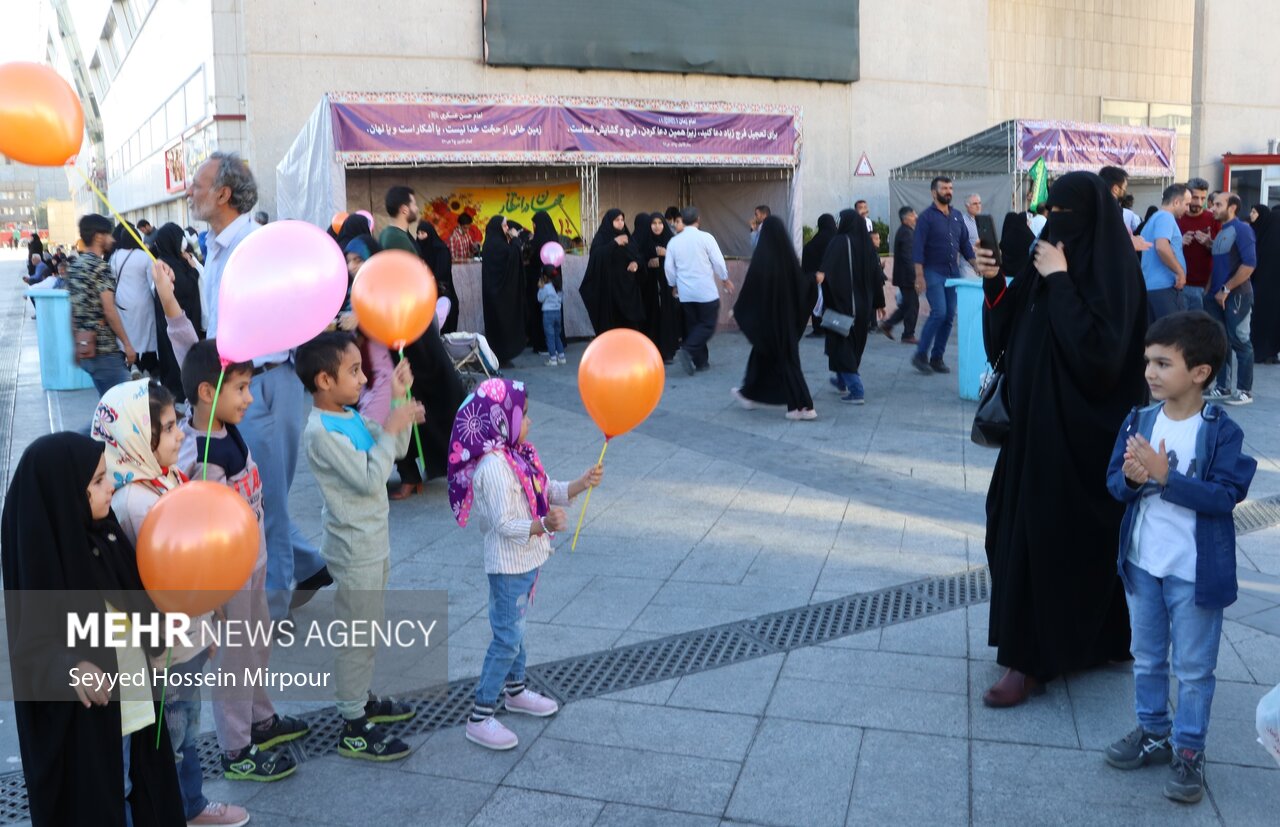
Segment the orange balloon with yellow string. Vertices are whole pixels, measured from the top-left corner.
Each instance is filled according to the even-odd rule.
[[[581,360],[578,373],[579,390],[586,410],[608,440],[629,431],[645,420],[656,407],[660,399],[665,379],[665,369],[661,355],[650,339],[638,331],[618,328],[597,336],[586,349]]]
[[[351,288],[351,305],[361,329],[366,335],[396,351],[421,337],[430,326],[435,316],[437,289],[434,277],[427,265],[416,255],[400,249],[389,249],[373,254],[359,269]]]
[[[84,115],[80,100],[69,84],[52,67],[30,62],[11,62],[0,65],[0,153],[17,162],[38,166],[62,166],[79,154],[84,132]]]

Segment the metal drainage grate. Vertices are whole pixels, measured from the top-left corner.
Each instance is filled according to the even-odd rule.
[[[989,593],[989,574],[982,568],[847,597],[590,654],[532,666],[527,670],[530,684],[561,701],[570,702],[709,670],[987,601]],[[414,705],[417,713],[413,719],[387,727],[399,737],[419,735],[463,724],[471,710],[477,678],[469,678],[400,698]],[[332,707],[299,716],[312,727],[309,736],[283,746],[298,763],[335,753],[342,720]],[[24,820],[28,816],[24,777],[20,771],[0,776],[0,825]],[[197,744],[205,779],[222,778],[221,753],[214,732],[203,734]]]
[[[1263,499],[1247,501],[1237,506],[1233,513],[1234,522],[1237,534],[1245,534],[1280,524],[1280,494]]]

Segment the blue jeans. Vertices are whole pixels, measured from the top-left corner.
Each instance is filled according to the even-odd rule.
[[[707,344],[715,333],[721,302],[717,299],[710,302],[681,302],[681,307],[685,322],[686,331],[681,347],[689,353],[696,368],[702,368],[708,366],[709,354]]]
[[[1148,324],[1152,323],[1160,318],[1182,311],[1186,309],[1182,291],[1170,288],[1147,290]]]
[[[210,802],[202,793],[202,771],[197,746],[200,733],[200,719],[201,711],[199,687],[186,691],[186,696],[167,700],[165,707],[165,720],[177,764],[177,773],[184,806],[185,817],[189,820],[196,818]]]
[[[130,381],[131,373],[125,363],[123,353],[117,352],[100,354],[90,359],[84,359],[79,361],[78,365],[90,375],[96,391],[100,398],[108,390],[117,385]]]
[[[561,356],[565,354],[563,340],[562,312],[559,308],[554,310],[544,310],[542,314],[542,320],[549,356]]]
[[[495,707],[505,682],[522,682],[525,677],[526,652],[524,640],[528,607],[532,604],[539,568],[526,573],[513,575],[489,574],[489,617],[493,638],[487,650],[475,696],[477,705]]]
[[[130,802],[128,800],[132,790],[132,784],[130,775],[131,765],[131,742],[132,734],[123,736],[122,742],[123,746],[124,794],[124,807],[126,827],[132,827],[133,822]]]
[[[259,469],[262,481],[264,519],[267,548],[267,588],[271,619],[281,620],[288,614],[294,580],[304,580],[320,571],[325,564],[318,551],[292,522],[289,513],[289,492],[294,478],[302,433],[307,415],[307,396],[291,364],[287,363],[253,377],[250,387],[254,400],[249,406],[239,429]]]
[[[933,360],[940,360],[943,356],[956,317],[957,307],[957,289],[944,286],[948,276],[942,272],[925,270],[926,291],[925,295],[929,305],[930,312],[920,334],[916,354],[920,356],[928,356]]]
[[[1185,311],[1199,311],[1204,309],[1205,287],[1189,286],[1182,288],[1182,295]]]
[[[1172,731],[1174,747],[1200,751],[1204,749],[1212,701],[1216,684],[1215,672],[1223,623],[1223,610],[1196,606],[1194,596],[1195,584],[1173,577],[1157,578],[1126,560],[1126,574],[1132,588],[1128,601],[1132,629],[1131,652],[1134,658],[1135,703],[1138,720],[1145,731],[1161,735]],[[1177,709],[1171,723],[1169,714],[1170,668],[1169,656],[1171,647],[1173,673],[1178,679]]]
[[[1251,339],[1251,319],[1254,297],[1252,288],[1242,293],[1238,288],[1228,296],[1224,307],[1218,305],[1216,299],[1210,298],[1205,301],[1205,310],[1225,327],[1230,350],[1216,381],[1217,387],[1224,391],[1232,390],[1234,377],[1234,390],[1252,392],[1254,357]]]

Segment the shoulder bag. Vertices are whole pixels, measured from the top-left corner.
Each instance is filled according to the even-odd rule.
[[[997,359],[994,367],[984,378],[971,431],[971,440],[980,446],[995,448],[1001,447],[1010,430],[1010,412],[1008,403],[1006,378],[1002,367],[1004,352]]]
[[[825,308],[820,319],[820,326],[825,329],[844,337],[849,336],[853,328],[855,321],[853,316],[837,312],[829,308]],[[852,273],[853,262],[851,246],[848,236],[846,236],[846,242],[849,255],[850,268]]]

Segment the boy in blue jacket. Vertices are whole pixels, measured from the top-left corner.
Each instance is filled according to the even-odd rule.
[[[1218,405],[1205,403],[1202,395],[1226,356],[1227,342],[1223,327],[1202,311],[1166,315],[1151,326],[1145,339],[1146,378],[1155,404],[1131,413],[1118,436],[1108,470],[1108,489],[1126,507],[1119,544],[1118,569],[1128,595],[1138,728],[1105,750],[1106,762],[1119,769],[1135,769],[1151,763],[1172,761],[1172,772],[1163,794],[1175,802],[1196,803],[1203,797],[1205,744],[1225,607],[1237,600],[1234,507],[1245,498],[1258,463],[1243,453],[1243,432]],[[1177,711],[1171,720],[1169,713],[1169,647],[1178,683]]]

